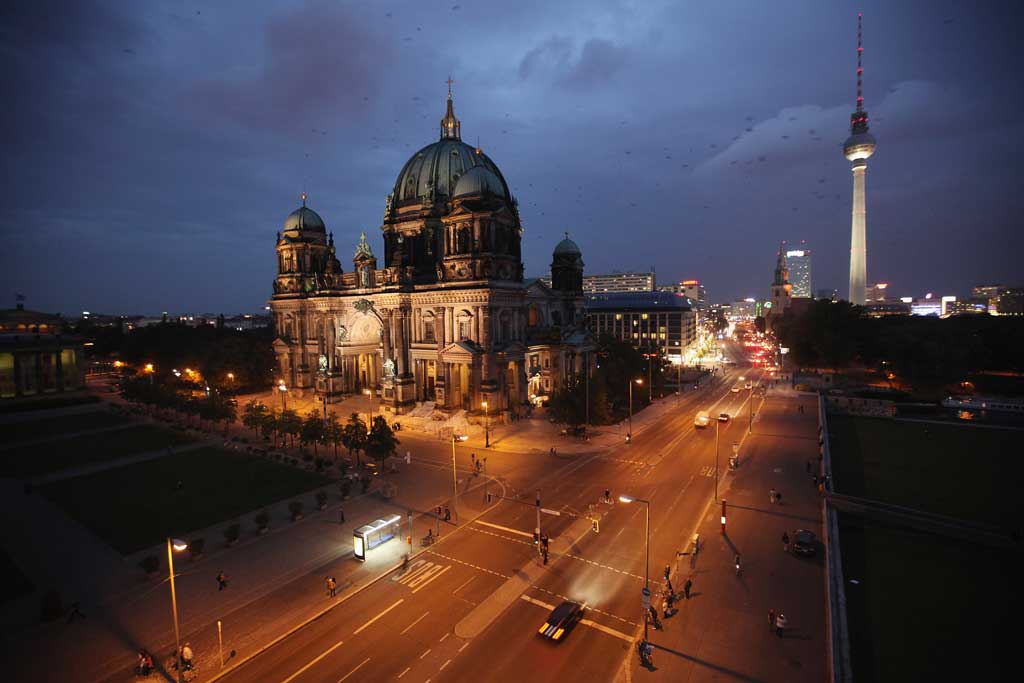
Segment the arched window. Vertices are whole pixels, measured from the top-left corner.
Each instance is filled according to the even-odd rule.
[[[422,341],[425,342],[431,343],[435,342],[435,318],[433,314],[428,314],[423,316],[422,321]]]
[[[464,310],[456,317],[457,340],[471,340],[473,336],[472,333],[472,325],[473,321],[472,316],[469,312]]]
[[[511,312],[507,310],[503,310],[499,315],[499,340],[505,342],[512,341],[512,325],[511,321],[512,317]]]

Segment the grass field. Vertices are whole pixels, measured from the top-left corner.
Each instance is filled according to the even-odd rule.
[[[993,525],[1018,526],[1021,514],[1020,485],[1024,478],[1024,432],[953,424],[927,423],[864,417],[829,415],[828,421],[835,490],[839,492]]]
[[[124,555],[159,543],[168,536],[188,536],[189,533],[314,489],[329,482],[326,478],[311,472],[211,447],[207,447],[54,483],[40,488],[45,495]],[[308,510],[315,502],[308,495],[304,502]],[[206,539],[208,545],[221,539]],[[183,485],[180,490],[175,486],[180,479]]]
[[[854,679],[859,683],[898,681],[998,681],[1016,678],[1010,672],[1017,669],[1016,651],[1011,643],[1012,621],[1018,621],[1022,608],[1017,575],[1017,555],[1007,551],[881,524],[847,515],[840,515],[840,534]]]
[[[129,422],[129,418],[104,411],[85,412],[40,419],[36,419],[0,425],[3,432],[5,445],[10,443],[63,435],[86,430],[97,429],[125,424]]]
[[[0,451],[0,476],[17,478],[36,476],[74,467],[112,460],[134,454],[163,449],[169,446],[188,442],[193,440],[181,433],[150,425],[138,425],[119,430],[67,438],[34,446],[23,446]]]

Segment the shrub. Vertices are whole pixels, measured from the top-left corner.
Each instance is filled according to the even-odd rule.
[[[328,494],[323,490],[319,490],[316,495],[316,499],[319,507],[323,507],[327,504],[328,498]]]
[[[240,536],[240,525],[238,522],[234,522],[224,529],[224,535],[226,542],[230,545],[236,542]]]
[[[298,518],[302,514],[304,507],[301,501],[291,501],[288,507],[293,519]]]
[[[306,451],[303,451],[301,455],[303,461],[308,462],[310,462],[314,460],[313,455]]]
[[[343,498],[348,498],[351,492],[351,482],[348,478],[344,478],[339,484],[341,492]]]
[[[159,559],[154,555],[150,555],[145,557],[139,562],[139,566],[148,574],[154,574],[159,568]]]
[[[256,524],[259,529],[265,529],[269,526],[270,516],[266,510],[264,510],[257,514],[254,520]]]

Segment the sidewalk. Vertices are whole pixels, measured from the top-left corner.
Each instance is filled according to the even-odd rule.
[[[687,579],[692,579],[691,599],[677,602],[679,613],[664,621],[664,631],[651,630],[654,670],[642,668],[634,649],[618,680],[713,681],[825,681],[827,677],[827,645],[824,548],[818,545],[816,557],[805,558],[783,550],[781,535],[803,527],[822,539],[821,501],[805,469],[808,460],[817,462],[817,425],[815,397],[768,397],[745,445],[742,466],[728,478],[722,496],[727,502],[727,534],[721,534],[721,504],[709,504],[698,527],[702,543],[698,556],[679,556],[671,580],[680,594]],[[769,610],[785,613],[788,625],[781,639],[768,624]],[[679,547],[688,547],[693,530],[682,529]],[[782,503],[769,504],[769,490],[773,488],[782,494]],[[742,573],[737,577],[733,560],[737,552],[741,557]]]

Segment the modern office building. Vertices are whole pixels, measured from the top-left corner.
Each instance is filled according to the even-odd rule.
[[[588,294],[585,299],[586,318],[590,330],[597,335],[609,333],[643,351],[656,351],[663,357],[671,361],[688,363],[694,360],[698,340],[696,313],[692,302],[684,295],[654,291],[650,292]]]
[[[789,280],[792,286],[792,298],[812,298],[812,291],[811,250],[807,248],[805,242],[801,242],[800,248],[787,249],[785,255],[789,276]]]
[[[888,283],[876,283],[865,288],[864,299],[865,302],[878,302],[885,301],[888,297]]]
[[[623,292],[654,292],[656,283],[654,272],[614,272],[610,274],[583,276],[583,290],[585,294],[593,294]]]

